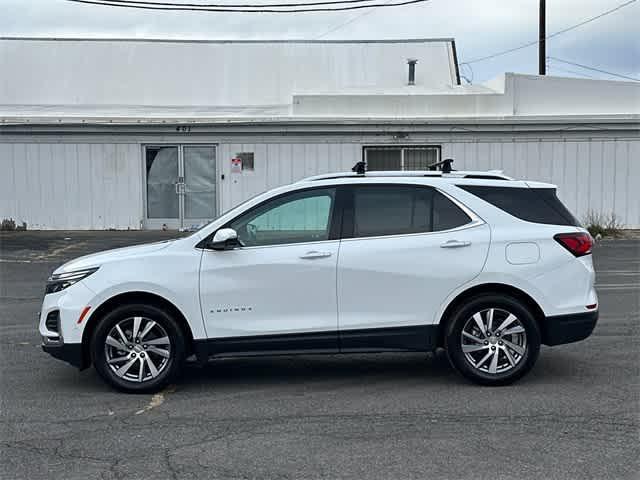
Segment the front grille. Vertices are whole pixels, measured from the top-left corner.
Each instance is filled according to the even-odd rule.
[[[46,327],[48,331],[59,333],[59,310],[55,310],[48,313],[45,322]]]

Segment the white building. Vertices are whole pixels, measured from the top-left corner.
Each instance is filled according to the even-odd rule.
[[[512,176],[556,183],[561,197],[579,218],[591,210],[606,214],[614,211],[626,226],[640,228],[640,83],[507,74],[484,85],[460,85],[454,40],[446,39],[383,41],[199,41],[27,39],[1,38],[0,47],[0,219],[12,218],[32,229],[129,229],[189,226],[200,223],[262,191],[313,174],[350,169],[358,160],[366,160],[370,169],[422,169],[441,158],[455,158],[455,169],[500,169]],[[416,59],[415,85],[408,85],[408,59]]]

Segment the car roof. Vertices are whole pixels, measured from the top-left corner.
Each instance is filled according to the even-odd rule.
[[[323,185],[332,184],[385,183],[409,183],[413,184],[420,183],[436,185],[440,182],[457,185],[479,185],[500,187],[533,188],[558,188],[554,185],[547,183],[518,180],[504,174],[499,170],[491,170],[487,171],[453,171],[449,173],[438,171],[373,171],[362,174],[351,172],[339,172],[323,174],[305,178],[293,184],[313,184],[320,181]]]
[[[299,181],[303,182],[344,178],[362,178],[399,177],[414,178],[418,177],[439,178],[465,178],[505,180],[514,180],[506,175],[500,170],[478,171],[452,171],[448,173],[435,170],[416,170],[414,171],[369,171],[363,174],[352,172],[339,172],[329,173],[308,177]]]

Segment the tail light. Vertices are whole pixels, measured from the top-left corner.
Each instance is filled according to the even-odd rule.
[[[558,234],[554,236],[554,239],[575,256],[578,257],[592,253],[593,240],[590,234],[582,232],[576,233],[568,233]]]

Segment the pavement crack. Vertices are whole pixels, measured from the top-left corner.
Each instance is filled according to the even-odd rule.
[[[178,480],[179,476],[179,472],[178,471],[174,466],[173,462],[171,460],[171,450],[172,449],[168,448],[163,450],[163,459],[167,469],[172,479],[177,480]]]
[[[3,445],[3,448],[22,450],[52,458],[57,458],[71,460],[81,460],[104,464],[110,464],[114,461],[108,458],[103,458],[75,453],[66,453],[62,451],[65,439],[58,438],[56,439],[49,439],[58,442],[58,446],[48,447],[39,447],[31,444],[25,441],[13,442],[10,444]]]

